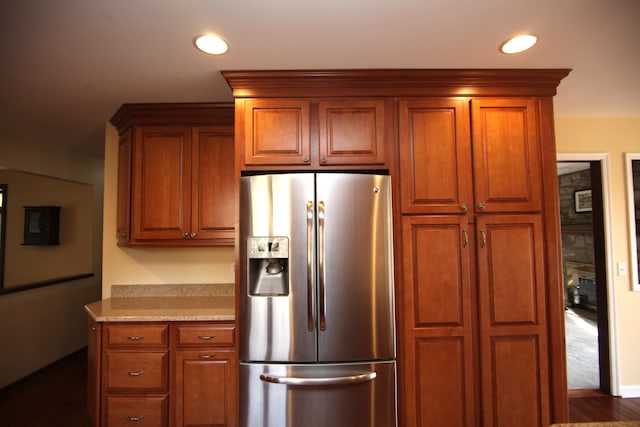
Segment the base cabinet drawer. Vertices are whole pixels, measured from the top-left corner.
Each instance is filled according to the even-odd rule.
[[[103,376],[105,383],[105,388],[106,392],[121,391],[162,392],[168,391],[168,351],[148,352],[122,351],[107,351],[105,355]]]
[[[169,400],[168,395],[148,396],[126,396],[120,395],[116,396],[106,395],[104,403],[104,407],[102,421],[102,426],[115,427],[168,427],[168,408]]]

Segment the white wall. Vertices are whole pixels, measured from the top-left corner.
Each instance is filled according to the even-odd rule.
[[[607,156],[609,164],[609,175],[611,210],[610,224],[611,230],[611,258],[615,266],[619,260],[631,265],[630,258],[631,254],[629,232],[628,228],[629,220],[628,216],[624,154],[628,152],[640,153],[640,117],[632,118],[555,118],[557,153],[602,153]],[[611,340],[614,345],[613,351],[618,355],[618,372],[619,394],[626,396],[640,396],[640,330],[638,326],[640,307],[640,292],[632,292],[631,275],[619,276],[614,271],[612,287],[614,300],[610,302],[613,327],[618,334]]]
[[[0,140],[0,166],[44,175],[93,184],[93,243],[92,270],[94,277],[0,296],[0,388],[5,386],[86,346],[86,317],[84,311],[84,304],[100,298],[103,183],[103,159],[76,154],[63,149],[53,149],[44,145],[5,137]]]

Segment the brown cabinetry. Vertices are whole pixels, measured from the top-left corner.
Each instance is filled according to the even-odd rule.
[[[333,163],[336,169],[387,169],[394,184],[395,276],[397,293],[399,426],[472,426],[523,425],[540,427],[568,420],[566,388],[559,224],[552,99],[558,85],[570,70],[502,70],[381,70],[223,71],[236,96],[236,143],[245,150],[237,158],[237,175],[252,169],[322,169]],[[354,112],[370,101],[379,106],[360,116]],[[370,124],[380,116],[378,111],[384,111],[384,130]],[[332,150],[348,153],[343,159],[333,157]],[[366,135],[377,134],[374,145]],[[333,99],[344,103],[334,110]],[[354,152],[365,153],[357,162]]]
[[[235,351],[235,327],[232,323],[220,322],[131,322],[123,323],[115,322],[99,323],[89,319],[88,407],[94,427],[107,427],[131,425],[154,426],[199,426],[204,425],[237,426],[237,377],[238,363]]]
[[[232,246],[234,231],[234,199],[235,195],[233,133],[233,107],[225,104],[125,104],[112,119],[120,133],[118,176],[118,198],[117,235],[119,244],[130,246]]]
[[[389,148],[386,142],[387,120],[386,105],[384,99],[353,99],[269,98],[267,99],[244,99],[235,103],[245,124],[242,128],[244,155],[241,160],[248,170],[253,167],[306,168],[356,167],[387,168],[385,151]]]
[[[175,427],[218,426],[237,426],[238,410],[236,393],[237,387],[238,364],[234,349],[235,341],[234,326],[205,323],[207,324],[178,324],[174,326],[174,345],[172,398],[173,418]]]
[[[543,229],[543,176],[537,100],[533,98],[452,98],[446,99],[404,100],[399,101],[399,123],[401,171],[401,191],[404,305],[404,366],[406,370],[407,426],[439,426],[508,425],[546,426],[551,422],[548,317],[548,284],[545,280]]]
[[[102,345],[101,347],[102,328],[100,323],[96,322],[89,318],[88,321],[88,332],[87,361],[88,365],[87,370],[87,407],[91,422],[91,427],[98,427],[100,424],[100,409],[101,383],[100,379],[101,353]]]
[[[169,359],[168,336],[168,324],[104,324],[103,329],[102,342],[103,348],[101,364],[101,374],[102,426],[126,425],[125,421],[133,422],[154,423],[146,425],[168,426],[168,363]]]

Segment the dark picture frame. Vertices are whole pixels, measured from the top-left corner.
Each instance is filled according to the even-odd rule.
[[[588,212],[592,212],[592,193],[591,189],[587,189],[574,192],[575,205],[575,210],[577,213]]]
[[[29,207],[24,207],[25,212],[24,227],[24,236],[23,245],[59,245],[59,229],[60,207],[56,206],[33,206]]]

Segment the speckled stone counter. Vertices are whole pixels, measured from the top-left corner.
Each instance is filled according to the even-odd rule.
[[[164,321],[227,321],[235,319],[235,297],[233,292],[234,286],[230,285],[113,285],[112,289],[112,297],[85,305],[86,311],[93,320],[100,322]]]

